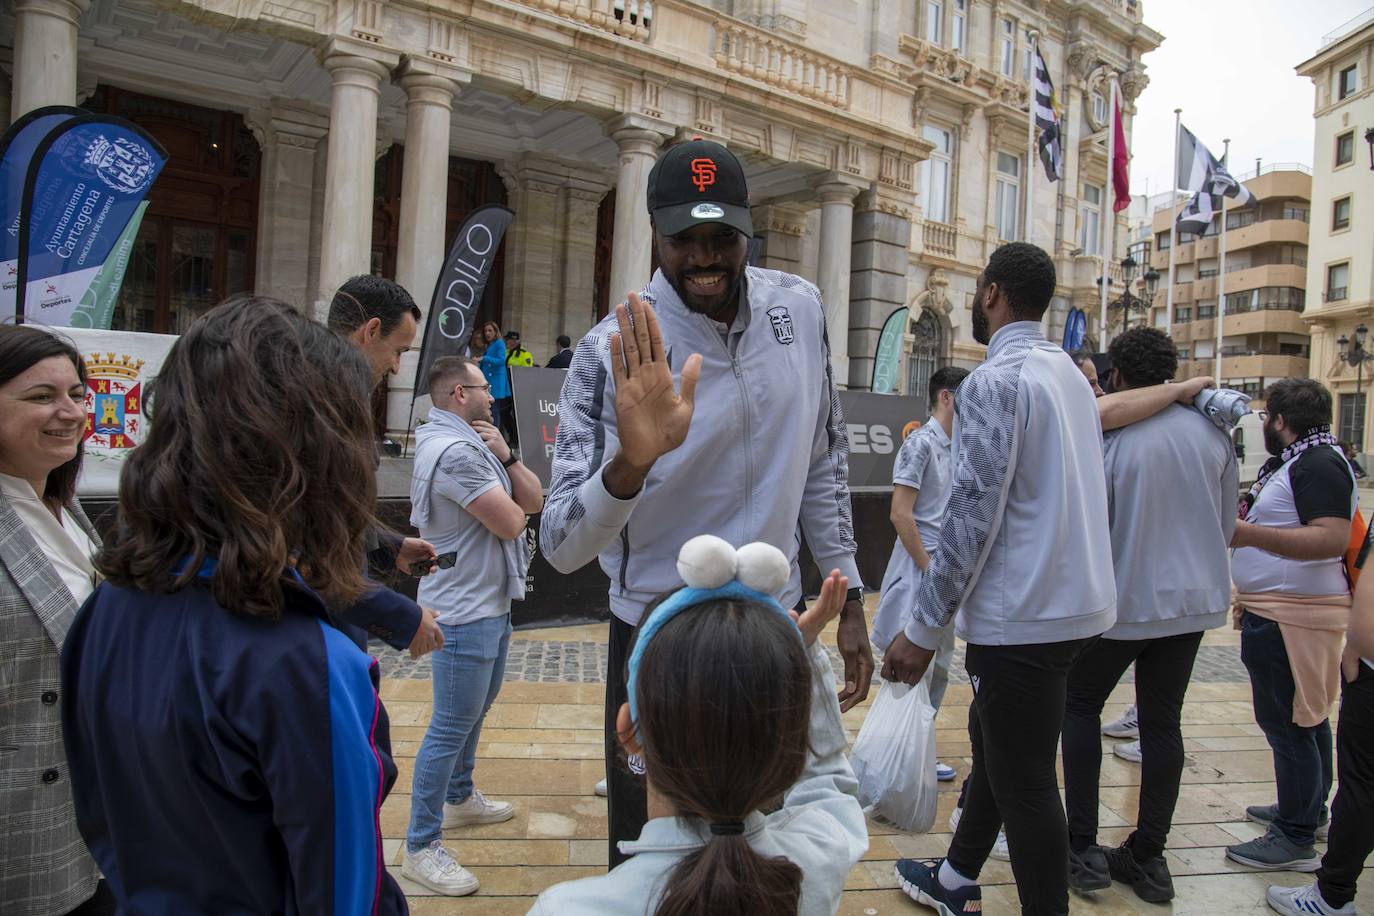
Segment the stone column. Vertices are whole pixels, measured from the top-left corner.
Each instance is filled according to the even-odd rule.
[[[560,303],[563,251],[559,235],[563,217],[563,186],[571,173],[567,166],[538,155],[526,155],[502,173],[508,189],[509,205],[516,215],[505,236],[506,268],[502,321],[502,329],[520,331],[523,345],[541,359],[558,332],[553,331],[553,313]]]
[[[597,219],[601,202],[610,188],[609,182],[598,182],[586,175],[578,175],[562,188],[561,255],[561,280],[554,292],[558,313],[552,318],[547,349],[533,350],[538,358],[545,360],[555,352],[554,339],[560,334],[567,334],[575,340],[596,324],[595,280]]]
[[[442,269],[446,251],[448,164],[451,141],[451,117],[453,98],[463,84],[470,80],[470,74],[425,59],[406,57],[398,71],[398,83],[407,93],[407,121],[403,163],[396,282],[408,291],[424,313],[412,350],[402,357],[399,373],[388,380],[387,428],[403,431],[409,418],[420,349],[426,333],[433,289]]]
[[[806,224],[806,212],[801,206],[786,204],[765,204],[754,208],[752,214],[756,236],[761,243],[756,266],[797,274],[801,274],[802,250],[802,239]]]
[[[619,148],[617,186],[612,259],[610,278],[610,297],[612,305],[622,301],[628,291],[639,291],[650,279],[652,234],[647,206],[647,180],[663,141],[671,134],[644,118],[626,116],[611,122],[608,132]]]
[[[308,240],[312,229],[312,192],[315,182],[316,150],[319,140],[327,134],[328,120],[319,114],[286,103],[277,105],[258,116],[250,116],[249,122],[262,147],[263,155],[257,238],[256,289],[259,294],[275,297],[307,311],[315,295],[310,288]]]
[[[860,195],[855,205],[848,331],[849,388],[866,390],[870,387],[874,356],[883,323],[894,310],[906,305],[913,196],[910,192],[900,192],[877,185]]]
[[[332,90],[319,280],[322,317],[334,292],[347,278],[370,271],[372,222],[378,103],[381,82],[400,59],[395,54],[387,55],[359,43],[334,38],[322,51],[321,58],[332,79]]]
[[[854,219],[854,199],[861,189],[860,183],[835,172],[827,172],[814,185],[821,202],[821,216],[819,258],[817,281],[825,306],[832,364],[836,379],[842,383],[849,378],[848,333],[850,321],[851,265]]]
[[[14,7],[15,24],[11,100],[11,120],[16,120],[25,113],[44,105],[75,105],[77,92],[77,31],[79,17],[89,8],[90,0],[16,0]]]

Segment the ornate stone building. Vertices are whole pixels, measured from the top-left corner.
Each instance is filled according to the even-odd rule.
[[[12,0],[0,16],[0,34],[15,38],[0,54],[12,116],[46,104],[79,104],[129,117],[159,138],[173,158],[156,186],[130,268],[117,321],[124,328],[174,333],[224,295],[251,289],[316,309],[348,275],[371,271],[394,277],[426,305],[449,240],[466,213],[485,202],[506,203],[516,212],[482,308],[543,359],[557,334],[581,335],[621,295],[645,282],[653,265],[644,184],[658,149],[682,136],[716,137],[742,156],[756,207],[757,264],[798,272],[818,283],[826,299],[837,373],[853,388],[869,388],[880,329],[895,309],[910,308],[900,387],[919,386],[934,366],[982,358],[970,335],[968,307],[978,269],[1001,239],[1020,238],[1029,211],[1032,240],[1053,252],[1061,275],[1051,334],[1070,303],[1094,310],[1101,219],[1112,217],[1105,203],[1105,81],[1119,74],[1129,131],[1133,101],[1147,82],[1140,58],[1163,39],[1144,24],[1139,0],[407,0]],[[1065,179],[1052,185],[1026,155],[1029,31],[1035,30],[1059,91],[1065,122]],[[405,425],[409,366],[392,382],[390,426]],[[1032,200],[1026,200],[1027,168],[1037,169]]]

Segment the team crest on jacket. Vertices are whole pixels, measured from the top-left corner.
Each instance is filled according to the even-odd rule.
[[[778,306],[768,310],[767,314],[775,338],[780,344],[789,345],[794,341],[794,334],[793,325],[789,310],[784,306]]]

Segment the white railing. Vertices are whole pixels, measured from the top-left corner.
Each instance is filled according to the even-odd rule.
[[[952,258],[957,257],[957,232],[955,227],[935,221],[927,220],[922,223],[922,248],[927,252]]]
[[[653,5],[651,0],[519,0],[522,4],[580,24],[629,39],[644,42],[648,40],[653,16]]]
[[[732,22],[716,20],[714,58],[720,68],[776,87],[841,108],[848,108],[850,72],[846,65],[814,53],[764,31]]]
[[[1319,47],[1324,48],[1338,41],[1374,20],[1374,7],[1371,8],[1347,21],[1322,37]]]

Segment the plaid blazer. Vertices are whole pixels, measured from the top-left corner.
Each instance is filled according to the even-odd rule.
[[[61,724],[59,649],[80,607],[5,495],[0,494],[0,911],[9,916],[45,916],[68,913],[94,894],[99,872],[77,829]],[[97,547],[101,543],[95,529],[77,504],[67,507]]]

